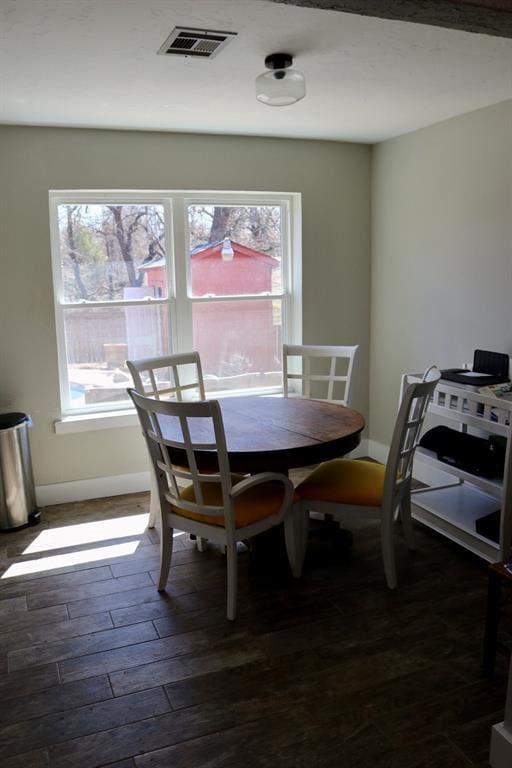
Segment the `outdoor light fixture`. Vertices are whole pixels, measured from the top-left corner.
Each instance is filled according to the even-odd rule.
[[[256,98],[261,102],[270,106],[284,106],[293,104],[305,97],[305,79],[303,74],[290,68],[293,62],[293,57],[286,53],[276,53],[265,57],[265,65],[269,71],[263,73],[257,77],[255,82],[256,90]]]

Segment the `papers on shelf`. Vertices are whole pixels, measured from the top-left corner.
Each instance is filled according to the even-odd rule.
[[[479,393],[486,396],[509,401],[512,401],[512,382],[507,383],[499,384],[496,385],[483,387],[479,388]]]

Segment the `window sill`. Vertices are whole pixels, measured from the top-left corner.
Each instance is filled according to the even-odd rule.
[[[55,421],[54,424],[54,430],[56,434],[67,434],[100,430],[137,426],[139,422],[134,408],[125,410],[67,416]]]

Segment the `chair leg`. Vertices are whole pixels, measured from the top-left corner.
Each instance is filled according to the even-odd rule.
[[[309,541],[310,521],[310,514],[308,509],[301,504],[299,520],[300,522],[301,550],[302,564],[304,561]]]
[[[381,543],[384,568],[387,584],[390,589],[396,588],[397,584],[393,534],[393,516],[390,512],[389,517],[384,515],[381,524]]]
[[[148,528],[154,529],[160,512],[160,504],[158,487],[153,468],[151,464],[150,471],[150,508],[149,513]]]
[[[201,537],[197,537],[197,551],[202,552],[206,551],[207,547],[207,539]]]
[[[173,542],[173,529],[168,526],[164,519],[162,522],[162,529],[160,532],[160,569],[158,583],[158,591],[164,591],[167,583],[172,556]]]
[[[303,513],[299,504],[295,505],[285,519],[284,524],[285,540],[287,555],[292,573],[295,578],[301,577],[304,558],[306,549],[305,544],[307,537],[304,532],[304,528],[308,523],[303,521],[307,513]]]
[[[232,541],[227,543],[226,549],[227,553],[227,620],[233,620],[236,618],[237,602],[237,551],[236,542]]]
[[[402,500],[400,506],[400,516],[405,540],[409,549],[414,551],[415,547],[415,540],[411,514],[411,505],[410,496],[408,493]]]

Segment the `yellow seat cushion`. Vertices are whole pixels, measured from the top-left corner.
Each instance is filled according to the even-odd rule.
[[[281,508],[285,493],[285,487],[280,483],[271,481],[251,488],[234,499],[235,517],[235,524],[237,528],[243,527],[278,513]],[[182,509],[173,505],[173,512],[187,518],[218,526],[224,526],[224,516],[202,514]],[[216,483],[203,483],[203,503],[208,506],[223,506],[222,492],[220,485]],[[182,496],[185,500],[195,502],[194,487],[190,485],[182,491]],[[233,476],[233,484],[243,480],[243,476]]]
[[[360,460],[335,459],[319,465],[296,489],[298,496],[303,500],[313,500],[360,506],[381,506],[386,466],[377,463]]]

